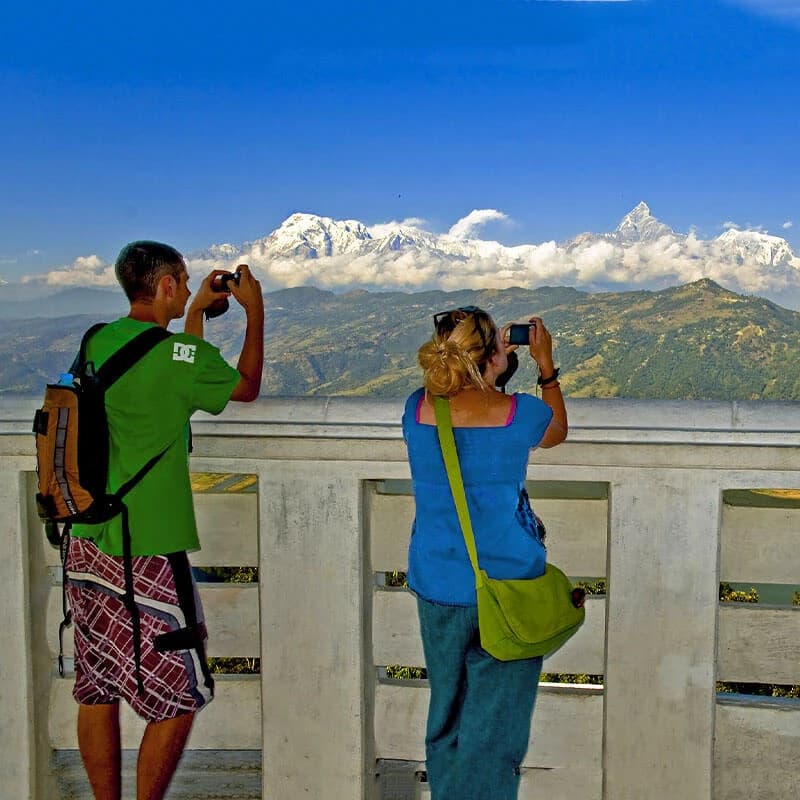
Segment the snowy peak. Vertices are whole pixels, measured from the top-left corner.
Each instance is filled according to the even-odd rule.
[[[675,236],[674,231],[653,216],[649,207],[645,202],[641,202],[622,219],[613,234],[614,238],[623,243],[654,241],[664,236]]]
[[[303,213],[296,213],[287,218],[276,230],[263,240],[263,245],[274,257],[305,258],[316,258],[357,251],[372,238],[366,226],[356,220],[343,220],[339,221],[326,217]]]
[[[790,264],[794,258],[794,254],[788,242],[782,238],[757,231],[729,229],[715,240],[723,254],[739,261],[748,260],[763,265]]]

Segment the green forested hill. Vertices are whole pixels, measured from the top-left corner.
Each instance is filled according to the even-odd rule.
[[[311,288],[287,289],[265,295],[266,316],[264,394],[357,394],[399,398],[420,383],[415,350],[432,332],[432,313],[470,303],[485,307],[499,323],[542,315],[556,342],[556,360],[562,367],[564,391],[576,397],[800,400],[800,315],[760,298],[737,295],[706,279],[689,285],[658,291],[590,294],[563,287],[449,292],[335,294]],[[69,363],[82,331],[96,318],[65,317],[54,319],[0,321],[0,385],[4,391],[35,392]],[[206,336],[234,360],[243,336],[243,317],[235,311],[207,324]],[[525,355],[510,388],[529,391],[536,381],[529,358]]]

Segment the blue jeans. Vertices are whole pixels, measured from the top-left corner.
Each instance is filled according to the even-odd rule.
[[[476,607],[448,606],[417,599],[426,666],[431,690],[426,736],[427,771],[432,800],[516,800],[519,786],[519,766],[527,751],[531,721],[542,665],[542,657],[501,663],[480,648]]]

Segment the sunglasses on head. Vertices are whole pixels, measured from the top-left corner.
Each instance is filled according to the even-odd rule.
[[[451,333],[458,323],[471,316],[475,316],[478,313],[485,313],[478,307],[473,305],[469,305],[452,310],[441,312],[433,315],[434,324],[436,332],[440,334]],[[475,328],[480,337],[484,351],[488,350],[488,344],[486,340],[482,326],[475,320]]]
[[[437,313],[433,315],[434,325],[438,331],[440,327],[446,320],[449,324],[450,331],[457,324],[469,316],[473,315],[477,312],[482,311],[476,306],[470,305],[447,311]]]

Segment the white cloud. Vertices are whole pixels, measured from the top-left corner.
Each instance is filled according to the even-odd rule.
[[[787,230],[791,229],[794,225],[794,222],[791,220],[787,220],[781,225],[782,229]]]
[[[116,279],[113,265],[103,261],[98,255],[93,255],[77,257],[72,264],[53,270],[43,275],[26,276],[22,278],[22,283],[42,282],[54,286],[95,286],[104,287],[116,285]]]
[[[470,238],[477,233],[478,229],[490,222],[501,221],[506,221],[510,218],[504,213],[494,209],[475,209],[455,223],[448,232],[448,236],[459,239],[465,239]]]
[[[739,224],[732,221],[725,221],[722,226],[724,230],[738,230],[753,231],[767,234],[768,232],[767,228],[761,224],[756,224],[748,221],[743,224]]]
[[[367,226],[370,234],[375,238],[380,238],[400,228],[425,229],[427,222],[424,218],[410,217],[398,222],[394,221]]]
[[[631,241],[614,234],[583,234],[564,244],[548,241],[507,247],[497,242],[475,238],[475,231],[488,222],[509,219],[501,210],[475,210],[455,224],[446,235],[424,231],[424,221],[416,218],[370,226],[373,239],[352,240],[346,251],[319,258],[298,257],[277,233],[242,245],[216,246],[186,261],[196,287],[199,278],[215,268],[233,269],[238,263],[249,263],[266,291],[305,284],[338,291],[357,288],[412,291],[432,289],[501,288],[516,286],[568,285],[591,291],[642,289],[659,289],[708,277],[735,291],[764,295],[784,305],[800,304],[800,261],[785,240],[727,222],[725,232],[716,239],[701,239],[693,229],[686,236],[669,230],[654,238]],[[51,285],[114,285],[113,267],[94,255],[77,259],[72,264],[39,277]],[[403,236],[399,246],[390,246],[401,228]],[[278,251],[276,241],[280,239],[285,249]]]

